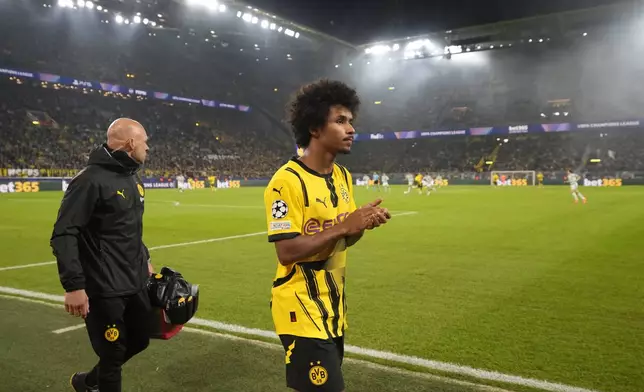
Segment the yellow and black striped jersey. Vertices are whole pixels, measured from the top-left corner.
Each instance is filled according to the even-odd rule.
[[[347,248],[346,240],[342,239],[332,246],[316,255],[287,266],[278,263],[271,295],[271,310],[277,334],[324,339],[342,336],[346,327],[346,305],[344,289]],[[268,238],[270,242],[294,238],[300,235],[314,235],[341,222],[356,209],[353,194],[351,175],[344,167],[335,164],[332,174],[324,175],[316,172],[294,157],[276,172],[265,190],[264,198],[268,228]]]

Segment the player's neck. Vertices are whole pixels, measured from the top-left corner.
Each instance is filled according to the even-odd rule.
[[[313,146],[309,146],[304,152],[304,154],[299,158],[306,166],[320,174],[328,174],[333,172],[333,167],[335,159],[335,155],[323,150],[316,148]]]

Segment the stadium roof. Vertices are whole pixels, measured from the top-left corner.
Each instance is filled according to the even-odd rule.
[[[635,4],[615,3],[613,4],[579,10],[570,11],[462,28],[363,44],[356,47],[366,55],[379,55],[385,53],[399,51],[404,52],[409,45],[414,46],[428,46],[428,56],[442,55],[450,48],[457,53],[461,51],[502,47],[518,43],[529,42],[542,42],[555,37],[561,37],[569,35],[587,35],[589,31],[598,30],[606,26],[613,25],[626,15],[633,13]]]

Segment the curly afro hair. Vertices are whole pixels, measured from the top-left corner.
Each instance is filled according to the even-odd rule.
[[[338,105],[344,106],[356,117],[360,104],[360,100],[355,90],[344,83],[339,81],[331,81],[324,79],[313,83],[305,85],[299,89],[288,106],[288,120],[291,125],[295,140],[298,146],[304,148],[309,146],[311,139],[311,130],[317,129],[322,127],[326,124],[329,113],[331,107]]]

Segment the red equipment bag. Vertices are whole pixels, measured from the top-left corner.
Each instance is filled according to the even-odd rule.
[[[148,292],[153,311],[152,314],[151,338],[158,339],[167,340],[175,336],[194,315],[198,309],[199,297],[199,286],[191,284],[185,280],[181,274],[167,267],[163,267],[160,273],[150,276],[148,283]]]
[[[152,315],[152,322],[150,338],[155,339],[165,340],[169,340],[181,331],[184,325],[178,324],[171,324],[167,318],[163,309],[159,308],[153,308]]]

